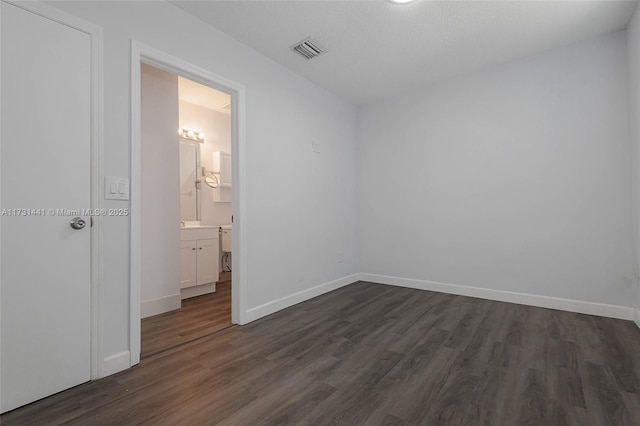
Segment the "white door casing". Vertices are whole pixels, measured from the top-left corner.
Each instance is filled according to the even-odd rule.
[[[0,314],[1,318],[0,351],[0,411],[4,412],[100,376],[101,347],[100,306],[100,221],[97,217],[91,229],[88,210],[101,207],[100,175],[101,145],[101,32],[98,28],[49,6],[37,3],[15,4],[1,3],[1,82],[2,104],[0,146],[0,208],[2,212],[0,224]],[[78,215],[88,223],[83,229],[73,230],[69,220]]]
[[[234,267],[232,273],[232,324],[246,324],[246,249],[245,238],[246,216],[246,194],[244,190],[246,155],[245,129],[246,115],[245,103],[246,93],[244,86],[135,40],[132,40],[131,59],[131,235],[131,243],[130,328],[131,366],[140,362],[140,326],[141,246],[141,163],[141,64],[145,63],[159,69],[181,76],[231,95],[232,159],[232,186],[234,226],[233,239],[233,249]]]

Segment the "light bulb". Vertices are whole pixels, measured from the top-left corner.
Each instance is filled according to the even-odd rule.
[[[184,132],[184,131],[181,127],[178,131],[179,136],[183,136]]]
[[[202,140],[204,139],[205,134],[202,132],[201,131],[198,135],[198,138]]]
[[[187,134],[189,136],[187,137],[193,138],[195,133],[194,132],[193,130],[189,130]]]

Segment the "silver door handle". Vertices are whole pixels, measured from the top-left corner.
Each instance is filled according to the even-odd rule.
[[[70,222],[70,226],[74,229],[76,230],[80,230],[84,228],[86,225],[86,221],[83,219],[79,217],[74,217]]]

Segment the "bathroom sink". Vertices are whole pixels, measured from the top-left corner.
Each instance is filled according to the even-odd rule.
[[[180,226],[180,229],[210,229],[219,228],[218,226],[206,225],[201,225],[200,223],[196,222],[186,222],[184,226]]]

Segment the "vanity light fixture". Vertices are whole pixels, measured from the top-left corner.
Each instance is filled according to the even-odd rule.
[[[198,132],[193,130],[181,128],[178,131],[179,137],[182,139],[199,142],[203,143],[205,135],[204,132]]]

